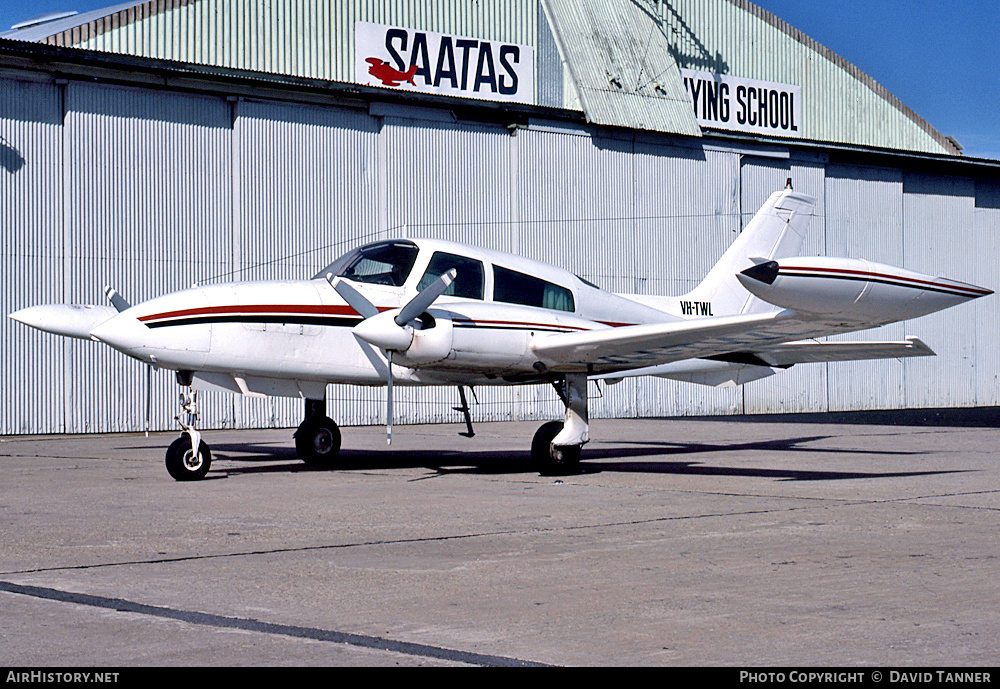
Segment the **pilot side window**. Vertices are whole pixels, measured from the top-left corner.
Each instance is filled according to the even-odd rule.
[[[535,277],[494,265],[494,300],[496,301],[570,312],[576,311],[572,291],[548,282]]]
[[[482,300],[484,296],[484,271],[483,264],[479,261],[443,252],[435,252],[432,257],[424,274],[418,284],[418,290],[422,290],[438,277],[453,268],[457,270],[457,277],[443,294],[464,298]]]
[[[402,286],[409,274],[417,257],[418,249],[414,244],[407,242],[386,242],[363,247],[347,257],[347,266],[336,274],[353,281],[394,286]]]

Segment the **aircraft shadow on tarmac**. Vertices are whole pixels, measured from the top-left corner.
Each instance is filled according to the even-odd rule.
[[[1000,428],[1000,407],[973,407],[969,408],[949,408],[897,409],[854,411],[720,416],[698,416],[684,417],[684,421],[720,421],[731,422],[799,424],[815,423],[824,424],[936,427]]]
[[[724,466],[684,460],[678,457],[709,453],[737,454],[752,451],[899,456],[927,455],[922,451],[911,452],[811,447],[802,445],[831,437],[818,435],[793,438],[728,444],[716,444],[652,441],[617,441],[610,447],[604,442],[601,447],[584,448],[579,474],[591,474],[608,472],[677,475],[740,476],[795,481],[866,479],[949,474],[960,470],[882,472],[864,471],[827,471],[797,468],[793,466],[774,468],[774,457],[765,458],[772,466]],[[342,450],[338,461],[331,467],[307,466],[299,460],[293,449],[278,446],[231,443],[213,446],[216,461],[239,462],[240,466],[215,466],[205,479],[246,474],[425,468],[435,472],[420,479],[449,474],[471,474],[494,475],[538,473],[527,450],[448,451],[424,450]]]

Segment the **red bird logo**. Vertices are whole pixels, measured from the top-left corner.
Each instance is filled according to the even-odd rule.
[[[366,58],[366,62],[370,64],[369,73],[381,81],[383,85],[390,86],[399,86],[402,81],[415,85],[413,78],[417,69],[417,65],[411,65],[406,72],[402,72],[392,67],[387,63],[380,59],[376,58]]]

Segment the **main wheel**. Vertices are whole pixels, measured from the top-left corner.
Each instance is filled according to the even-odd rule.
[[[551,421],[541,426],[533,437],[531,452],[532,459],[542,475],[565,475],[578,473],[582,445],[553,445],[552,441],[561,431],[564,424],[559,421]]]
[[[310,417],[302,423],[294,434],[296,451],[299,456],[306,464],[320,466],[331,465],[338,457],[341,445],[341,435],[338,425],[326,416]]]
[[[185,432],[167,448],[165,463],[168,472],[176,481],[184,481],[199,480],[205,477],[211,464],[211,453],[208,445],[204,441],[200,442],[197,454],[193,453],[191,438]]]

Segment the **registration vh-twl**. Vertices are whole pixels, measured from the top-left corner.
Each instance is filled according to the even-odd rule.
[[[193,413],[193,384],[200,381],[246,395],[290,396],[304,399],[304,419],[293,435],[298,455],[309,464],[335,466],[342,442],[338,425],[326,415],[326,387],[332,383],[387,386],[387,439],[392,441],[393,385],[457,387],[472,435],[465,387],[547,383],[554,386],[565,407],[564,419],[544,423],[534,436],[530,454],[543,474],[578,472],[582,446],[589,441],[588,380],[650,375],[714,386],[741,385],[801,363],[934,355],[921,340],[843,342],[816,339],[918,317],[991,294],[990,289],[858,259],[798,256],[816,200],[789,186],[773,193],[698,286],[688,294],[672,297],[609,293],[566,270],[515,255],[432,239],[396,239],[364,245],[341,257],[309,279],[223,283],[191,288],[130,305],[114,289],[106,288],[111,305],[37,305],[9,314],[16,321],[51,333],[102,342],[147,364],[176,371],[183,406]],[[167,471],[177,480],[203,479],[211,464],[211,451],[188,412],[177,417],[183,431],[166,452]]]

